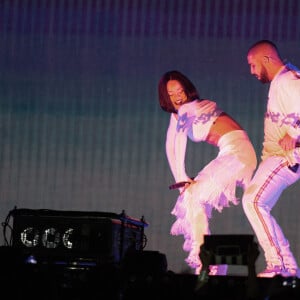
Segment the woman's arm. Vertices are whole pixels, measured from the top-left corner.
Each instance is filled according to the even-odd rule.
[[[172,114],[170,120],[169,126],[167,131],[166,142],[165,147],[166,145],[166,152],[170,168],[176,182],[183,181],[191,181],[189,177],[186,175],[185,166],[185,157],[187,141],[187,136],[185,131],[177,132],[177,120],[175,114]]]

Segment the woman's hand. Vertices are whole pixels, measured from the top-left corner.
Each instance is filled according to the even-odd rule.
[[[292,138],[292,137],[287,134],[278,142],[281,147],[284,151],[287,151],[295,149],[297,141],[297,140]]]
[[[179,189],[180,195],[182,195],[190,185],[192,182],[186,182],[184,186],[183,187]]]
[[[196,182],[197,181],[195,181],[192,179],[188,180],[190,181],[186,181],[183,187],[179,189],[180,195],[181,195],[187,190],[190,185]]]

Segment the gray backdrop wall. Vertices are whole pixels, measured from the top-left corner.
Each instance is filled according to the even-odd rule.
[[[248,132],[259,157],[263,135],[262,128],[268,87],[250,76],[246,58],[247,49],[256,40],[266,38],[276,42],[283,56],[300,67],[300,3],[296,0],[98,0],[1,0],[0,5],[0,197],[1,204],[0,217],[3,222],[9,211],[15,207],[22,208],[113,212],[118,213],[124,209],[129,216],[139,218],[143,215],[150,226],[145,231],[148,241],[145,250],[156,250],[166,254],[169,269],[178,272],[189,272],[184,261],[186,254],[182,249],[183,237],[173,237],[168,233],[174,218],[170,213],[177,196],[177,191],[169,191],[167,186],[173,182],[164,151],[165,134],[169,116],[159,108],[156,83],[166,70],[177,69],[188,75],[199,89],[201,97],[215,100],[225,110],[240,122]],[[299,263],[300,259],[299,182],[285,191],[274,212],[287,235]],[[253,233],[240,205],[224,209],[222,214],[214,212],[211,222],[212,233]],[[197,172],[217,153],[210,145],[188,143],[187,168],[191,176]],[[261,255],[258,262],[258,271],[264,267]]]

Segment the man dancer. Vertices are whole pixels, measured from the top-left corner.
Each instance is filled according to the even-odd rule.
[[[267,105],[267,109],[264,119],[264,140],[261,161],[253,178],[243,196],[243,207],[246,215],[257,237],[258,241],[264,252],[266,263],[266,269],[257,275],[259,277],[273,277],[277,275],[288,276],[300,276],[298,266],[289,244],[279,225],[271,214],[272,209],[285,189],[300,179],[300,148],[298,148],[300,139],[300,71],[290,63],[285,64],[281,58],[275,44],[267,40],[262,40],[249,47],[247,58],[251,74],[263,83],[270,83]]]

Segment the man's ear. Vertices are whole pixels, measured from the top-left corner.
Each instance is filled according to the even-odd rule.
[[[263,62],[265,63],[269,63],[270,59],[270,57],[266,55],[264,55],[263,58]]]

